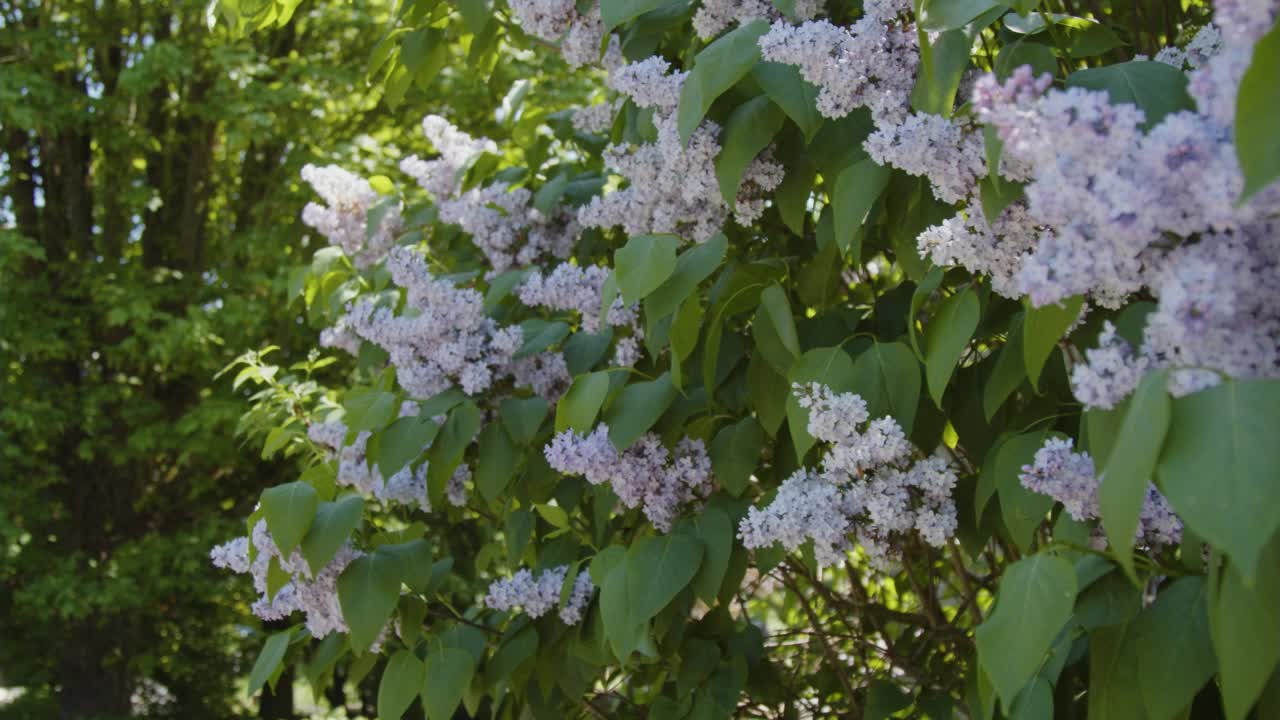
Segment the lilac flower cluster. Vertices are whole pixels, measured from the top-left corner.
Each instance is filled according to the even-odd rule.
[[[424,160],[414,154],[401,161],[400,166],[401,171],[413,178],[437,201],[455,197],[461,189],[463,171],[476,157],[485,152],[497,153],[497,145],[487,138],[473,138],[450,123],[445,118],[435,115],[427,115],[422,122],[423,133],[440,155],[435,160]]]
[[[312,202],[304,206],[302,221],[325,236],[330,244],[341,248],[357,268],[367,268],[377,263],[394,244],[396,235],[403,225],[399,203],[393,203],[381,209],[382,215],[374,231],[369,233],[369,213],[381,200],[368,181],[337,166],[318,167],[307,163],[300,174],[325,201],[327,206]]]
[[[1075,453],[1071,439],[1050,438],[1036,454],[1033,465],[1023,466],[1020,477],[1022,485],[1031,491],[1047,495],[1063,504],[1065,510],[1077,521],[1086,522],[1099,518],[1098,490],[1105,477],[1099,478],[1096,474],[1093,460],[1088,453]],[[1180,542],[1183,525],[1166,500],[1149,482],[1136,533],[1137,542],[1155,548]]]
[[[580,316],[582,329],[589,333],[599,333],[605,325],[601,316],[601,302],[603,285],[609,273],[607,268],[596,265],[582,266],[567,262],[559,265],[546,276],[539,270],[534,270],[519,287],[517,294],[522,303],[530,307],[544,307],[552,310],[575,312]],[[607,320],[609,326],[637,326],[639,314],[637,305],[625,306],[619,297],[610,308]]]
[[[259,520],[253,528],[251,537],[241,537],[213,548],[210,554],[213,566],[241,574],[251,574],[259,599],[251,606],[254,614],[264,620],[281,620],[297,612],[304,613],[308,630],[317,640],[335,632],[341,633],[348,630],[342,614],[336,588],[337,578],[348,565],[363,554],[348,543],[343,545],[326,565],[314,574],[299,551],[295,550],[286,558],[280,553],[267,528],[265,520]],[[268,572],[273,561],[292,578],[272,596],[268,593]],[[250,542],[256,554],[250,561]]]
[[[602,423],[586,437],[572,430],[561,431],[543,450],[550,467],[566,475],[582,475],[591,484],[608,483],[626,508],[642,507],[646,517],[660,531],[669,532],[681,506],[706,497],[713,490],[710,461],[702,441],[686,438],[680,441],[674,450],[668,450],[654,434],[645,434],[630,447],[619,452],[608,437],[609,427]]]
[[[429,397],[457,384],[470,396],[488,390],[494,381],[496,372],[506,369],[522,341],[519,326],[501,328],[484,313],[483,297],[478,291],[456,287],[450,282],[432,277],[421,254],[398,247],[388,255],[387,266],[395,283],[407,290],[406,307],[400,315],[370,299],[361,300],[348,314],[347,322],[360,337],[385,349],[397,371],[397,380],[414,397]]]
[[[870,420],[865,400],[852,393],[835,394],[826,385],[794,385],[799,404],[809,412],[808,433],[830,445],[822,460],[822,473],[802,468],[784,482],[772,503],[764,508],[751,508],[739,527],[739,536],[748,548],[766,547],[780,541],[788,550],[795,550],[807,540],[813,540],[816,560],[823,565],[836,564],[851,547],[850,535],[855,532],[864,551],[876,567],[888,567],[894,556],[892,540],[913,531],[932,546],[942,547],[959,526],[952,494],[957,477],[944,457],[919,458],[896,421],[889,417]]]
[[[656,141],[635,146],[610,144],[604,151],[605,166],[628,179],[627,187],[596,197],[579,211],[578,220],[583,226],[605,228],[620,226],[629,234],[674,233],[701,242],[716,234],[731,211],[722,198],[715,170],[715,159],[721,150],[718,142],[719,126],[704,120],[686,144],[680,140],[676,115],[681,85],[688,73],[671,73],[669,64],[657,56],[619,68],[610,74],[610,86],[631,98],[638,106],[655,109]],[[780,185],[784,171],[769,153],[762,153],[747,166],[733,211],[736,221],[745,226],[755,221],[764,210],[763,196]]]
[[[867,15],[846,29],[824,20],[806,22],[796,27],[780,20],[759,41],[764,59],[797,66],[804,78],[820,88],[816,106],[823,116],[834,119],[842,117],[859,107],[869,108],[878,125],[902,122],[907,115],[919,57],[916,29],[908,25],[887,24],[889,19]],[[896,3],[875,4],[877,13],[889,13]]]
[[[692,22],[695,33],[702,39],[711,39],[726,29],[758,19],[773,21],[781,20],[783,16],[774,5],[766,0],[702,0]],[[810,20],[817,16],[823,9],[823,3],[818,0],[798,0],[794,3],[793,14],[795,19],[803,21]]]
[[[982,134],[942,116],[923,113],[914,113],[899,123],[884,123],[864,141],[864,148],[876,163],[896,167],[912,175],[926,177],[930,182],[935,196],[944,203],[953,204],[974,196],[979,180],[987,174]]]
[[[492,582],[484,603],[491,609],[504,612],[518,608],[531,618],[539,618],[558,605],[562,589],[569,569],[566,564],[544,571],[535,577],[529,569],[521,569],[511,577]],[[575,625],[580,622],[595,589],[588,571],[578,573],[566,605],[558,611],[560,619],[567,625]]]

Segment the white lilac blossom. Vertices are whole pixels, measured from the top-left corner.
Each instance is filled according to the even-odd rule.
[[[368,181],[337,166],[320,167],[308,164],[302,168],[301,175],[328,205],[311,202],[304,206],[302,221],[325,236],[331,245],[341,248],[357,268],[367,268],[377,263],[395,243],[395,237],[402,227],[401,209],[398,203],[393,201],[375,211],[381,213],[380,219],[375,215],[376,229],[369,233],[370,213],[382,201]]]
[[[941,548],[956,531],[958,520],[952,494],[957,477],[944,456],[921,458],[907,440],[900,426],[890,416],[871,420],[863,398],[851,393],[835,394],[826,386],[815,384],[793,386],[799,405],[809,413],[808,432],[829,446],[822,460],[822,473],[802,468],[785,481],[768,507],[750,509],[738,529],[746,548],[760,548],[780,541],[787,550],[795,550],[808,539],[814,542],[815,557],[821,565],[836,564],[852,546],[850,537],[854,535],[875,566],[885,568],[895,554],[892,541],[914,531],[928,544]]]
[[[485,601],[486,606],[493,610],[510,611],[518,608],[531,618],[541,617],[559,604],[560,595],[569,569],[567,564],[542,571],[537,577],[529,569],[521,569],[511,577],[495,581],[490,586]],[[581,621],[583,612],[591,597],[594,587],[587,572],[583,571],[575,579],[573,588],[566,604],[558,614],[566,625],[575,625]]]
[[[1071,383],[1073,395],[1089,409],[1112,409],[1134,390],[1150,367],[1150,360],[1138,354],[1127,341],[1117,335],[1114,325],[1107,320],[1098,339],[1098,347],[1085,350],[1086,362],[1077,364],[1072,368]]]
[[[550,467],[566,475],[582,475],[591,484],[608,483],[626,508],[641,508],[654,527],[663,532],[669,531],[681,507],[707,497],[712,489],[710,461],[702,441],[684,438],[672,451],[665,447],[655,434],[646,434],[625,450],[619,452],[608,438],[609,427],[602,423],[586,437],[572,430],[561,431],[543,450]]]
[[[250,573],[260,598],[252,605],[253,613],[263,620],[281,620],[296,612],[304,613],[307,627],[313,637],[319,639],[333,633],[347,631],[337,594],[337,578],[348,565],[363,554],[345,542],[324,567],[314,574],[299,550],[295,549],[287,558],[282,555],[268,531],[265,520],[260,520],[255,524],[250,537],[241,537],[212,549],[210,556],[214,566],[240,574]],[[291,578],[273,596],[268,593],[268,573],[273,562]],[[250,561],[250,542],[256,554]]]
[[[615,115],[623,104],[619,99],[611,102],[604,102],[576,109],[573,113],[571,119],[571,125],[576,131],[588,134],[607,134],[613,124]]]
[[[442,117],[435,115],[428,115],[421,121],[424,134],[440,155],[434,160],[424,160],[415,155],[406,158],[399,163],[401,171],[413,178],[438,201],[456,196],[461,188],[463,171],[474,158],[484,152],[497,153],[497,145],[487,138],[474,138],[462,131]]]
[[[1026,202],[1019,200],[1010,204],[993,223],[989,223],[985,217],[980,201],[974,201],[955,216],[925,230],[917,238],[918,247],[922,255],[941,267],[959,265],[972,272],[989,276],[994,292],[1009,298],[1019,298],[1022,294],[1016,278],[1026,257],[1034,248],[1044,230],[1038,227],[1028,214]]]
[[[978,183],[987,173],[983,139],[981,133],[954,120],[932,114],[914,113],[900,123],[883,124],[864,141],[864,148],[876,163],[895,167],[915,176],[923,176],[929,180],[935,197],[948,204],[958,203],[976,194]]]
[[[512,0],[508,5],[523,31],[546,42],[556,42],[567,32],[575,20],[579,17],[574,0]]]
[[[579,314],[583,331],[596,334],[605,326],[600,315],[602,290],[605,279],[610,272],[607,268],[595,265],[582,266],[567,262],[559,265],[546,276],[541,270],[534,270],[519,287],[516,294],[522,303],[530,307],[544,307],[552,310],[575,312]],[[632,323],[637,314],[637,307],[624,308],[619,298],[610,310],[608,325],[622,325]]]
[[[451,282],[431,276],[423,256],[404,248],[398,248],[388,255],[387,266],[395,283],[407,290],[406,308],[399,316],[368,299],[363,300],[348,313],[348,323],[362,338],[385,349],[397,371],[397,380],[414,397],[429,397],[457,384],[470,396],[483,392],[493,384],[496,371],[507,367],[522,342],[519,326],[501,328],[484,313],[483,296],[476,290],[456,287]]]
[[[569,66],[575,68],[585,66],[598,65],[609,71],[624,63],[620,40],[616,34],[610,34],[607,46],[602,58],[600,48],[604,42],[605,30],[598,4],[593,4],[586,15],[576,14],[560,43],[561,55]]]
[[[1213,57],[1221,51],[1223,42],[1222,35],[1216,26],[1209,24],[1200,29],[1190,42],[1183,48],[1172,46],[1161,49],[1154,58],[1157,62],[1162,62],[1181,69],[1189,69],[1193,70],[1203,66]]]
[[[605,164],[612,171],[627,178],[628,186],[595,198],[578,212],[582,226],[604,228],[620,226],[629,234],[674,233],[702,243],[717,232],[731,212],[721,195],[714,162],[721,149],[717,139],[720,127],[705,120],[685,143],[680,138],[676,114],[681,85],[688,73],[670,73],[670,64],[657,56],[619,68],[610,75],[610,86],[631,98],[640,106],[655,109],[656,141],[635,146],[609,144],[604,151]],[[784,169],[766,152],[754,159],[744,173],[734,209],[735,219],[741,224],[751,224],[764,210],[763,195],[779,186]]]
[[[913,11],[913,4],[911,0],[864,0],[863,7],[865,16],[876,19],[887,24],[895,23],[902,17]]]
[[[346,444],[347,426],[339,420],[321,423],[313,423],[308,429],[308,435],[311,440],[330,449],[337,455],[338,467],[335,482],[340,486],[353,488],[363,496],[375,499],[385,504],[415,506],[427,513],[432,509],[427,494],[426,478],[427,466],[425,462],[415,469],[407,465],[385,480],[377,464],[370,465],[367,455],[367,443],[372,434],[367,431],[359,432],[350,444]]]
[[[543,352],[530,355],[514,360],[510,369],[514,384],[518,387],[529,387],[535,394],[551,403],[555,403],[567,390],[572,381],[563,355],[558,352]]]
[[[1280,4],[1272,0],[1219,0],[1214,3],[1214,24],[1220,28],[1225,39],[1233,44],[1250,45],[1257,42],[1275,23],[1280,13]]]
[[[1105,477],[1098,478],[1093,460],[1088,453],[1075,453],[1071,439],[1051,437],[1036,453],[1033,464],[1023,467],[1020,477],[1022,485],[1031,491],[1046,495],[1063,504],[1065,510],[1077,521],[1086,522],[1099,518],[1098,491],[1100,482],[1105,482]],[[1139,542],[1151,548],[1180,543],[1182,525],[1165,498],[1149,482],[1135,537]]]
[[[466,505],[468,496],[466,484],[471,478],[471,472],[469,466],[464,463],[459,465],[454,471],[446,485],[445,496],[450,505],[457,507],[462,507]],[[426,462],[421,465],[425,468]]]
[[[847,28],[823,20],[806,22],[796,27],[780,20],[758,41],[765,60],[797,66],[805,79],[820,88],[816,107],[825,118],[841,118],[860,106],[868,108],[877,124],[901,122],[907,115],[919,57],[916,30],[908,25],[889,25],[882,19],[866,16]]]
[[[499,182],[480,188],[474,188],[455,198],[440,202],[438,206],[440,221],[457,225],[472,237],[473,243],[485,256],[493,273],[500,273],[513,267],[515,247],[523,238],[523,231],[528,224],[532,192],[526,188],[511,189],[506,183]]]
[[[784,17],[773,4],[767,0],[702,0],[692,22],[695,31],[699,38],[709,39],[732,27],[758,19],[772,21],[780,20]],[[818,0],[796,0],[791,14],[798,21],[811,20],[821,12],[823,3]]]

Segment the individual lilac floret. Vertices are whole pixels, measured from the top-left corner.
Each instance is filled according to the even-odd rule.
[[[608,483],[626,508],[641,508],[655,528],[663,532],[669,531],[682,506],[706,497],[712,489],[710,460],[701,441],[685,438],[672,450],[668,450],[656,435],[646,434],[625,450],[619,452],[608,437],[608,426],[602,423],[589,435],[583,436],[571,430],[560,432],[544,450],[547,461],[556,470],[567,475],[582,475],[591,484]]]

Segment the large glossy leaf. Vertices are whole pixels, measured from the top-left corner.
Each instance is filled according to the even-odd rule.
[[[862,396],[872,419],[890,415],[897,421],[907,435],[911,434],[918,405],[921,386],[920,364],[908,346],[900,342],[884,343],[877,342],[858,356],[854,364],[853,391]]]
[[[490,423],[484,427],[480,434],[479,441],[478,463],[475,476],[476,488],[485,500],[492,502],[502,495],[515,475],[517,464],[516,447],[501,423]]]
[[[446,647],[432,652],[426,657],[424,679],[421,693],[423,707],[426,713],[427,720],[450,720],[468,689],[476,667],[475,658],[466,650],[455,647]]]
[[[376,463],[379,471],[384,479],[388,479],[415,460],[422,456],[430,446],[439,429],[435,422],[425,417],[407,416],[396,420],[378,435]]]
[[[1132,720],[1146,717],[1144,709],[1138,674],[1138,663],[1136,639],[1136,621],[1102,627],[1090,634],[1088,713],[1089,720]]]
[[[1007,567],[1000,583],[998,599],[993,613],[975,631],[979,660],[1006,707],[1010,707],[1019,690],[1034,676],[1052,645],[1054,639],[1071,617],[1076,593],[1076,577],[1071,564],[1062,558],[1038,553],[1018,561]]]
[[[702,562],[704,547],[700,541],[688,536],[675,533],[665,536],[643,538],[628,550],[626,559],[627,575],[627,592],[629,596],[631,621],[636,624],[643,623],[655,616],[682,590],[692,581]]]
[[[950,117],[962,76],[969,64],[971,41],[970,36],[962,30],[956,29],[943,32],[932,42],[928,53],[922,53],[921,65],[912,94],[912,105],[917,111]]]
[[[745,76],[760,58],[761,52],[757,41],[768,30],[769,24],[761,19],[743,24],[713,42],[697,55],[693,69],[689,73],[682,86],[677,118],[678,129],[682,142],[687,142],[716,99]]]
[[[781,128],[785,119],[783,111],[764,94],[747,101],[733,110],[726,122],[720,137],[721,150],[715,159],[715,167],[722,198],[731,209],[735,207],[737,194],[746,168],[769,144]]]
[[[1129,62],[1081,70],[1071,74],[1066,82],[1069,87],[1079,87],[1107,92],[1112,104],[1132,103],[1143,110],[1146,118],[1144,128],[1150,128],[1156,125],[1167,115],[1178,111],[1195,109],[1194,102],[1187,91],[1187,77],[1181,70],[1165,63],[1150,61],[1131,61]]]
[[[878,164],[868,158],[854,163],[842,171],[836,179],[831,199],[834,210],[835,239],[843,254],[847,256],[855,263],[859,262],[861,254],[861,238],[868,213],[887,185],[890,174],[889,168]]]
[[[944,300],[937,312],[925,325],[925,364],[928,389],[936,405],[940,407],[948,383],[978,325],[980,312],[977,295],[970,287]]]
[[[727,246],[727,240],[723,234],[718,234],[712,238],[683,252],[678,256],[675,269],[668,279],[644,300],[644,310],[647,317],[658,318],[673,314],[700,282],[712,274],[723,262]]]
[[[671,404],[677,394],[669,373],[664,373],[653,381],[630,384],[618,393],[605,415],[605,420],[609,427],[609,437],[614,446],[620,450],[629,447],[654,425]]]
[[[1079,316],[1084,299],[1078,296],[1066,300],[1059,304],[1052,304],[1039,307],[1028,307],[1024,318],[1023,345],[1024,366],[1033,386],[1038,386],[1040,374],[1050,354]]]
[[[501,416],[503,424],[514,442],[520,445],[528,445],[533,441],[547,414],[549,408],[547,400],[538,396],[534,396],[527,398],[511,398],[501,401]]]
[[[951,30],[965,26],[980,15],[1003,4],[992,0],[924,0],[920,4],[920,24],[922,29],[930,32]]]
[[[368,649],[380,634],[398,600],[401,583],[399,563],[389,555],[376,552],[356,558],[337,579],[338,596],[343,618],[349,628],[349,635],[353,651],[360,653]]]
[[[299,544],[310,528],[314,520],[319,503],[318,493],[310,484],[300,481],[296,481],[266,489],[261,493],[260,502],[264,518],[274,541],[283,556],[287,557]]]
[[[300,549],[313,573],[318,573],[330,560],[359,524],[364,504],[363,499],[357,495],[350,495],[331,502],[323,502],[318,505],[313,522],[306,535],[302,540]]]
[[[1136,623],[1138,674],[1145,707],[1153,718],[1171,718],[1190,704],[1201,687],[1210,680],[1217,667],[1209,631],[1207,590],[1204,578],[1192,576],[1178,579],[1160,590],[1153,605],[1140,615]]]
[[[1170,427],[1157,470],[1161,489],[1184,522],[1197,534],[1228,553],[1246,578],[1253,579],[1262,547],[1280,527],[1280,484],[1277,480],[1277,470],[1280,466],[1280,442],[1276,442],[1274,429],[1280,424],[1280,380],[1231,381],[1174,401]]]
[[[647,13],[669,4],[670,0],[601,0],[600,5],[601,17],[605,25],[605,31],[607,32],[620,25]]]
[[[691,584],[697,596],[709,605],[713,605],[719,595],[729,564],[735,535],[733,526],[727,514],[719,508],[709,507],[702,513],[687,521],[692,529],[692,536],[702,543],[704,550],[701,562]]]
[[[480,409],[473,402],[468,400],[454,407],[432,445],[428,455],[428,494],[432,507],[439,508],[444,505],[446,485],[480,427],[481,421]]]
[[[293,630],[289,629],[269,636],[265,642],[250,672],[245,694],[251,697],[259,690],[265,686],[269,679],[273,676],[283,660],[293,635]]]
[[[659,288],[675,271],[677,260],[676,254],[681,239],[673,235],[638,235],[629,239],[626,245],[615,253],[615,275],[624,300],[628,304],[637,302]]]
[[[752,70],[752,76],[761,86],[767,95],[800,129],[806,140],[811,140],[824,120],[816,108],[816,99],[820,89],[802,78],[799,70],[796,66],[771,62],[759,62]]]
[[[786,374],[800,353],[800,346],[790,305],[785,292],[780,285],[774,284],[762,292],[759,306],[753,324],[753,334],[756,340],[756,348],[779,374]]]
[[[1276,25],[1254,47],[1252,60],[1240,83],[1237,99],[1234,133],[1237,156],[1246,182],[1242,198],[1248,198],[1280,177],[1280,133],[1276,132],[1275,121],[1280,115],[1280,25]]]
[[[1050,437],[1063,437],[1057,433],[1036,432],[1014,436],[1006,440],[993,450],[995,458],[989,469],[984,467],[984,474],[989,472],[992,485],[999,493],[1000,507],[1005,524],[1018,547],[1024,551],[1029,549],[1036,530],[1044,520],[1055,501],[1050,497],[1030,490],[1022,486],[1020,477],[1023,466],[1032,464],[1036,453]]]
[[[378,716],[379,720],[400,720],[422,689],[425,678],[425,665],[411,651],[402,649],[396,652],[388,661],[380,681],[377,700]]]
[[[555,423],[556,432],[572,429],[580,433],[590,432],[596,417],[608,393],[609,387],[609,378],[607,372],[595,372],[575,378],[569,389],[557,404]]]
[[[1228,720],[1242,720],[1260,695],[1280,660],[1280,609],[1275,601],[1280,594],[1280,569],[1274,547],[1265,553],[1250,582],[1235,564],[1230,562],[1219,574],[1220,585],[1215,591],[1211,585],[1209,595],[1209,629],[1220,672],[1223,703]]]
[[[1130,402],[1114,446],[1103,467],[1098,493],[1099,509],[1103,525],[1116,558],[1132,579],[1137,581],[1132,553],[1141,510],[1147,494],[1147,486],[1152,480],[1171,417],[1171,403],[1167,389],[1167,372],[1159,371],[1148,374],[1141,382]]]
[[[717,434],[709,449],[713,469],[717,482],[733,495],[740,496],[747,486],[760,458],[761,449],[765,444],[765,435],[764,430],[754,417],[747,417],[735,424],[725,426]]]

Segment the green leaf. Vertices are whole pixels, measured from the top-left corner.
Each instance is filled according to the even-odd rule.
[[[864,720],[885,720],[889,718],[895,713],[912,706],[912,698],[895,684],[886,680],[878,680],[871,684],[867,692],[867,696]]]
[[[269,636],[265,642],[258,656],[250,673],[245,695],[251,697],[264,687],[269,679],[273,676],[283,660],[293,635],[293,630],[289,629]]]
[[[842,171],[836,179],[831,199],[834,212],[834,224],[836,241],[842,252],[856,264],[860,261],[861,238],[865,221],[870,209],[886,187],[890,176],[890,168],[879,165],[868,158],[854,163]]]
[[[734,424],[726,426],[720,430],[711,444],[710,455],[713,469],[717,482],[734,496],[740,496],[746,488],[759,461],[761,449],[765,444],[765,434],[760,424],[753,417],[747,417]]]
[[[681,239],[673,235],[638,235],[630,238],[626,245],[615,253],[614,261],[615,267],[614,272],[625,303],[629,304],[637,302],[659,288],[674,272],[677,263],[676,252]]]
[[[931,45],[928,52],[921,53],[921,63],[911,97],[912,107],[922,112],[950,117],[962,76],[969,65],[972,41],[969,35],[960,29],[945,31]]]
[[[520,323],[523,341],[521,346],[513,356],[518,359],[541,352],[563,341],[570,333],[570,328],[568,324],[562,321],[550,321],[537,318],[530,318]]]
[[[398,600],[401,583],[398,564],[392,556],[376,552],[355,559],[337,579],[338,596],[343,618],[349,628],[349,634],[352,650],[358,654],[369,649],[385,625]]]
[[[1240,200],[1244,201],[1280,177],[1280,138],[1275,129],[1275,118],[1280,116],[1280,25],[1274,27],[1254,45],[1252,61],[1241,80],[1237,97],[1234,132],[1236,151],[1246,184]]]
[[[1009,720],[1039,720],[1053,717],[1053,687],[1041,676],[1037,675],[1017,696],[1009,713]]]
[[[424,454],[431,444],[439,430],[439,426],[428,418],[417,416],[400,417],[378,435],[376,462],[383,479],[388,479]]]
[[[913,293],[907,323],[907,329],[908,339],[914,352],[923,360],[924,355],[921,349],[917,319],[922,307],[940,286],[944,276],[943,268],[936,267],[931,269],[919,283]]]
[[[797,235],[804,235],[805,219],[808,213],[810,201],[815,182],[817,171],[805,156],[798,156],[793,159],[792,165],[786,168],[786,173],[781,183],[774,192],[774,202],[785,225]]]
[[[539,212],[548,217],[553,215],[555,207],[559,202],[568,186],[569,176],[566,172],[561,172],[541,186],[533,196],[533,205]]]
[[[1276,563],[1274,545],[1255,569],[1255,577],[1250,580],[1234,562],[1229,562],[1219,574],[1220,585],[1215,590],[1211,581],[1208,597],[1210,635],[1219,665],[1223,703],[1228,720],[1242,720],[1264,689],[1280,658],[1280,610],[1275,599],[1280,596],[1280,566]]]
[[[1187,91],[1187,77],[1182,71],[1164,63],[1152,61],[1131,61],[1102,67],[1082,69],[1073,73],[1066,80],[1067,87],[1079,87],[1107,92],[1112,105],[1131,103],[1143,110],[1146,118],[1143,128],[1150,129],[1160,122],[1166,115],[1183,110],[1195,110],[1194,102]]]
[[[1024,38],[1020,39],[1000,49],[994,64],[994,70],[997,77],[1002,82],[1010,77],[1015,69],[1024,65],[1030,65],[1034,76],[1038,77],[1045,73],[1055,75],[1057,68],[1057,60],[1050,46]],[[993,126],[985,126],[990,129],[993,135],[995,131]]]
[[[489,0],[456,0],[458,8],[463,19],[463,23],[468,32],[477,35],[481,34],[486,28],[492,15],[492,7]]]
[[[1153,718],[1171,718],[1190,705],[1198,691],[1210,680],[1217,668],[1209,629],[1207,589],[1203,577],[1182,577],[1160,590],[1153,605],[1139,616],[1136,623],[1137,639],[1138,678],[1145,707]]]
[[[937,406],[941,408],[943,395],[951,377],[978,325],[980,312],[978,297],[970,287],[943,301],[935,315],[927,322],[925,329],[925,364],[928,389]]]
[[[687,586],[697,573],[703,557],[704,547],[699,540],[681,534],[671,534],[663,537],[647,537],[637,542],[628,550],[626,559],[627,579],[626,590],[629,596],[631,622],[637,624],[646,622],[655,616],[664,608]]]
[[[402,649],[392,655],[383,671],[379,686],[377,704],[379,720],[400,720],[421,690],[425,679],[425,665],[409,650]]]
[[[736,207],[736,197],[746,168],[769,144],[781,128],[785,119],[784,112],[765,95],[760,95],[745,102],[733,110],[726,122],[720,136],[721,150],[715,159],[715,168],[722,198],[731,210]]]
[[[475,477],[476,487],[482,497],[491,504],[504,493],[515,474],[517,464],[516,449],[503,425],[498,423],[490,423],[483,428],[479,438],[478,465]]]
[[[951,30],[963,27],[980,15],[994,8],[1004,6],[994,0],[923,0],[920,5],[920,26],[922,30],[930,32]]]
[[[297,547],[312,525],[319,503],[318,493],[310,484],[300,481],[296,481],[266,489],[261,493],[260,502],[267,527],[282,555],[286,558]]]
[[[538,395],[523,399],[517,398],[511,398],[501,401],[501,415],[502,421],[512,440],[519,445],[528,445],[532,443],[549,409],[548,401]]]
[[[1079,316],[1084,298],[1078,296],[1065,300],[1060,304],[1052,304],[1041,307],[1028,307],[1024,321],[1023,348],[1024,365],[1033,386],[1037,387],[1040,374],[1050,354]]]
[[[786,376],[777,373],[761,355],[753,353],[749,360],[747,370],[747,382],[750,401],[756,412],[762,426],[770,436],[776,435],[786,417],[787,407],[787,400],[790,394],[790,388]]]
[[[1069,56],[1076,59],[1097,56],[1126,45],[1109,26],[1099,23],[1091,23],[1085,28],[1070,32],[1070,41],[1066,51]]]
[[[797,458],[803,458],[816,441],[808,432],[808,411],[801,407],[790,389],[790,385],[797,383],[805,384],[815,382],[828,386],[835,393],[850,392],[854,390],[855,375],[853,362],[847,353],[838,346],[811,350],[803,354],[796,362],[788,376],[788,394],[786,402],[786,414]]]
[[[596,562],[592,562],[592,578],[601,585],[600,600],[601,614],[606,636],[615,655],[623,662],[647,640],[648,628],[647,620],[636,622],[632,606],[635,599],[629,592],[629,570],[627,561],[615,559],[615,563],[605,575],[602,582],[598,577]],[[624,553],[618,547],[617,556]]]
[[[302,540],[300,549],[313,574],[318,573],[330,560],[358,525],[360,521],[364,504],[363,499],[357,495],[349,495],[332,502],[323,502],[318,505],[314,519],[308,532]]]
[[[1175,400],[1169,432],[1157,470],[1160,488],[1188,527],[1230,556],[1246,579],[1254,578],[1261,549],[1280,526],[1280,482],[1276,482],[1276,468],[1280,467],[1280,443],[1276,442],[1274,430],[1280,423],[1280,380],[1233,381]]]
[[[1077,588],[1074,570],[1069,562],[1059,557],[1037,554],[1018,561],[1008,566],[1000,583],[998,599],[994,611],[975,632],[979,661],[991,680],[1006,708],[1010,707],[1019,690],[1034,676],[1059,632],[1071,617]]]
[[[769,25],[765,20],[755,20],[744,24],[714,41],[697,55],[694,66],[686,78],[681,89],[677,120],[681,141],[686,144],[716,99],[746,75],[761,57],[758,39],[768,31]]]
[[[466,650],[454,647],[446,647],[435,651],[428,655],[425,662],[425,678],[422,688],[422,703],[428,720],[450,720],[470,685],[476,666],[474,657]]]
[[[464,453],[479,429],[481,422],[480,410],[473,401],[468,400],[460,404],[450,411],[447,419],[440,431],[428,454],[428,497],[433,508],[443,508],[445,500],[445,488],[449,479],[461,461]]]
[[[817,109],[816,102],[820,89],[802,78],[798,67],[781,63],[761,62],[752,67],[752,76],[764,90],[766,94],[796,125],[801,131],[806,141],[811,140],[824,121]]]
[[[396,415],[400,406],[394,393],[372,390],[351,390],[346,395],[344,405],[345,413],[343,419],[350,433],[357,433],[361,431],[381,431]]]
[[[780,285],[774,284],[763,291],[760,298],[760,304],[753,323],[753,335],[756,340],[757,349],[779,374],[786,374],[800,353],[800,347],[793,316],[786,294]]]
[[[983,209],[983,216],[989,218],[997,218],[1009,205],[1023,197],[1025,188],[1024,184],[1011,182],[1007,180],[1000,180],[997,176],[989,175],[980,182],[980,197]]]
[[[1152,480],[1171,417],[1171,403],[1167,389],[1168,376],[1166,371],[1156,371],[1143,378],[1131,400],[1117,439],[1102,469],[1098,493],[1099,513],[1110,544],[1118,561],[1132,580],[1137,582],[1132,553],[1141,510],[1147,495],[1147,486]]]
[[[605,421],[609,427],[609,438],[616,448],[622,450],[630,446],[652,427],[672,403],[678,394],[672,382],[670,373],[664,373],[653,381],[629,384],[618,393],[605,415]]]
[[[1089,720],[1132,720],[1146,717],[1139,683],[1135,623],[1129,622],[1100,628],[1090,634],[1088,712]]]
[[[887,343],[876,342],[858,356],[853,368],[853,391],[862,396],[866,403],[871,419],[890,415],[897,421],[907,435],[911,434],[918,405],[921,386],[919,362],[909,348],[901,342]]]
[[[1029,490],[1022,486],[1020,478],[1022,466],[1033,464],[1035,454],[1050,437],[1062,437],[1056,433],[1028,433],[1009,438],[993,451],[995,455],[990,471],[1000,498],[1000,507],[1004,521],[1015,543],[1023,551],[1028,550],[1035,532],[1055,503],[1051,497]]]
[[[989,422],[1009,396],[1013,393],[1026,377],[1023,356],[1023,318],[1021,313],[1013,319],[1005,344],[1000,350],[995,362],[995,366],[983,389],[983,405],[985,417]]]
[[[622,24],[630,21],[644,14],[661,8],[668,4],[671,0],[601,0],[600,5],[601,16],[607,33]]]
[[[677,259],[675,270],[665,282],[644,299],[644,310],[646,317],[661,318],[674,313],[701,281],[708,277],[722,264],[727,247],[727,238],[722,234],[717,234],[712,238],[681,253]]]
[[[579,376],[575,378],[569,389],[558,402],[555,421],[555,429],[557,433],[572,429],[580,433],[589,433],[608,393],[610,383],[608,373],[602,371]]]
[[[693,518],[694,535],[704,548],[702,560],[692,581],[692,586],[697,596],[709,605],[714,605],[719,594],[727,571],[733,547],[734,529],[732,522],[725,512],[715,507],[710,507]]]

